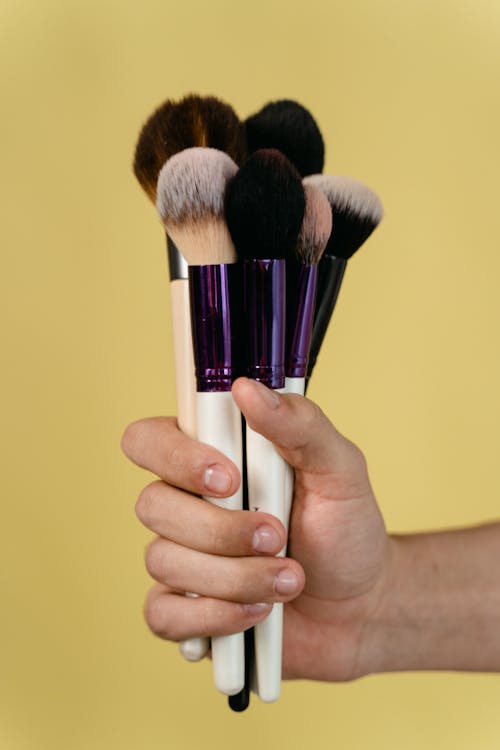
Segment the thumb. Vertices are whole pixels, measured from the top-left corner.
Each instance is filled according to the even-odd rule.
[[[351,476],[358,488],[362,476],[368,484],[365,457],[357,446],[340,434],[319,407],[307,398],[293,394],[283,394],[268,388],[259,382],[242,377],[236,380],[232,387],[233,398],[245,417],[250,427],[271,441],[286,461],[299,471],[315,474],[331,474],[340,475],[345,479]]]

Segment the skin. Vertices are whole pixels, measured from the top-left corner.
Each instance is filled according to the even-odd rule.
[[[265,618],[275,601],[284,603],[283,677],[333,681],[351,680],[372,672],[412,669],[439,669],[500,670],[500,638],[497,625],[500,614],[499,524],[461,531],[389,537],[369,481],[364,454],[340,433],[312,401],[296,395],[281,395],[243,377],[233,385],[233,397],[251,427],[271,440],[296,473],[287,558],[274,557],[286,541],[285,529],[276,518],[261,512],[227,511],[201,500],[200,495],[223,497],[232,495],[241,481],[236,467],[213,448],[190,439],[179,431],[175,418],[161,417],[141,420],[130,425],[123,434],[122,449],[133,462],[160,477],[142,490],[135,509],[140,521],[156,535],[146,551],[146,567],[156,583],[147,596],[145,618],[154,634],[172,641],[240,632]],[[184,597],[184,591],[197,591],[199,598]]]

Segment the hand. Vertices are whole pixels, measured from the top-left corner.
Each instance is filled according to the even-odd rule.
[[[366,673],[362,655],[369,652],[364,641],[384,591],[391,548],[370,484],[363,455],[357,447],[339,434],[319,408],[308,399],[293,395],[279,395],[259,384],[241,377],[233,386],[233,397],[252,428],[271,440],[295,471],[295,487],[287,559],[273,557],[285,543],[285,530],[279,521],[268,514],[222,510],[195,496],[203,494],[221,497],[232,495],[241,479],[235,466],[214,449],[185,437],[178,429],[173,418],[145,419],[128,426],[123,438],[123,450],[136,463],[161,477],[143,490],[135,507],[139,519],[157,535],[145,554],[148,571],[158,583],[148,595],[145,612],[149,627],[159,636],[175,641],[195,636],[223,635],[244,630],[267,616],[274,601],[284,601],[283,677],[323,680],[349,680]],[[199,600],[182,596],[185,590],[201,594]]]

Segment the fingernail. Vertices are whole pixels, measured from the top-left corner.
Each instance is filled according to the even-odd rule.
[[[276,577],[274,583],[274,589],[277,594],[286,595],[294,593],[298,588],[299,582],[295,572],[291,569],[283,569]]]
[[[255,531],[252,542],[254,550],[258,552],[274,552],[278,550],[280,543],[280,537],[274,528],[267,524],[260,525]]]
[[[281,399],[278,393],[274,390],[268,388],[264,385],[258,381],[254,381],[254,385],[257,391],[264,402],[266,406],[272,409],[276,409],[280,405]]]
[[[252,616],[258,616],[262,614],[267,610],[270,610],[272,607],[272,603],[253,603],[251,604],[247,604],[243,605],[246,614]]]
[[[217,493],[224,493],[228,491],[231,485],[231,478],[225,470],[220,466],[215,465],[206,469],[204,474],[203,481],[207,490]]]

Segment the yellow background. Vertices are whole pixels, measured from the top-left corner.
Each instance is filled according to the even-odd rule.
[[[497,0],[252,0],[172,1],[166,0],[2,0],[0,11],[1,143],[2,459],[0,667],[0,750],[99,750],[328,748],[386,750],[498,748],[500,741],[500,676],[437,674],[378,675],[345,685],[288,683],[278,705],[254,704],[245,715],[233,715],[211,685],[210,666],[183,663],[175,646],[152,638],[142,621],[141,603],[148,584],[141,557],[148,536],[133,516],[134,500],[149,476],[127,463],[119,449],[120,431],[134,418],[174,411],[168,290],[162,230],[129,169],[139,125],[160,101],[190,92],[213,93],[231,102],[243,118],[272,98],[292,97],[306,104],[317,117],[327,143],[327,171],[358,177],[379,191],[386,209],[384,223],[351,264],[310,392],[337,425],[366,451],[376,492],[390,529],[402,531],[473,523],[499,516],[500,254],[499,250],[500,6]]]

